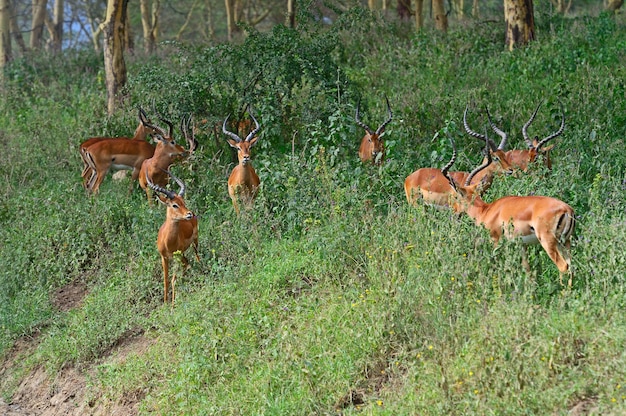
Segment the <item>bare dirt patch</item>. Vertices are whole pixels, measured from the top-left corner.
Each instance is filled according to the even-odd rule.
[[[7,402],[0,398],[0,416],[82,416],[86,415],[99,416],[119,415],[130,416],[138,414],[138,407],[145,394],[141,389],[123,393],[119,399],[112,401],[88,385],[88,380],[96,375],[96,366],[104,362],[123,362],[131,355],[142,355],[155,341],[143,335],[143,331],[138,329],[129,332],[104,354],[100,360],[80,368],[69,366],[62,369],[52,378],[42,366],[35,368],[23,375],[18,373],[24,371],[21,365],[24,359],[35,351],[39,342],[39,333],[18,339],[12,348],[0,360],[0,390],[12,393],[11,400]],[[52,302],[59,311],[66,311],[80,306],[88,290],[87,285],[79,281],[74,281],[54,292]]]
[[[54,292],[52,302],[56,309],[60,311],[65,312],[78,307],[81,305],[83,300],[88,292],[88,288],[86,284],[79,280],[75,280],[58,289]]]

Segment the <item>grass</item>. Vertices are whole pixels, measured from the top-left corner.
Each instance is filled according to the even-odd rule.
[[[285,40],[291,33],[258,34],[241,45],[198,51],[176,46],[163,52],[174,58],[167,66],[131,61],[129,91],[134,100],[121,112],[107,119],[102,90],[73,88],[77,85],[100,85],[92,56],[79,54],[50,65],[44,57],[14,64],[12,81],[3,86],[0,139],[9,163],[0,165],[0,350],[5,354],[21,336],[39,333],[36,348],[0,386],[8,399],[28,370],[43,364],[52,376],[67,365],[91,370],[90,395],[115,400],[138,397],[142,414],[565,414],[574,409],[600,414],[620,414],[626,409],[626,332],[623,320],[626,284],[623,125],[624,25],[605,17],[538,21],[541,37],[529,47],[506,54],[498,42],[499,29],[486,25],[462,27],[445,37],[430,32],[409,36],[394,25],[379,25],[379,39],[369,38],[365,29],[354,29],[365,16],[353,15],[333,33],[301,32],[298,39],[308,52],[298,59],[283,61],[277,50],[293,51]],[[511,148],[521,146],[519,130],[541,98],[547,101],[533,125],[533,133],[546,135],[558,126],[558,97],[565,104],[566,132],[555,141],[552,172],[538,167],[525,176],[498,178],[485,198],[534,193],[559,197],[574,207],[578,218],[573,245],[574,282],[571,291],[559,285],[557,269],[540,248],[529,250],[534,276],[523,273],[519,242],[506,242],[495,250],[485,230],[446,211],[406,206],[401,181],[419,166],[440,166],[451,156],[446,131],[454,136],[460,151],[459,169],[468,169],[479,161],[479,145],[461,134],[461,117],[468,100],[476,107],[475,124],[485,123],[478,111],[485,103],[511,135]],[[126,183],[106,179],[97,198],[87,198],[80,186],[78,144],[91,135],[131,133],[137,106],[148,102],[148,90],[173,117],[191,110],[199,126],[200,149],[189,162],[173,169],[187,184],[187,205],[200,215],[200,262],[191,259],[191,269],[177,283],[177,306],[162,305],[161,270],[154,240],[165,213],[161,206],[149,207],[137,187],[129,196]],[[235,216],[224,184],[233,162],[227,146],[209,128],[242,100],[235,86],[257,70],[256,64],[266,65],[257,89],[249,93],[264,128],[252,158],[263,184],[254,210]],[[382,169],[358,164],[356,152],[361,133],[352,122],[356,97],[362,96],[362,112],[370,117],[384,116],[383,92],[389,96],[395,116],[386,133],[389,155]],[[59,311],[51,300],[53,291],[75,280],[87,284],[88,293],[79,308]],[[107,355],[114,346],[134,336],[148,339],[145,350],[118,362]],[[198,70],[220,56],[245,64]],[[290,79],[297,64],[305,66],[300,79]],[[185,97],[180,80],[195,93]],[[247,62],[256,46],[256,62]]]

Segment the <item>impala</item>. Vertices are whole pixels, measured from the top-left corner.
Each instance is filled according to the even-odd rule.
[[[180,257],[184,272],[189,266],[189,262],[183,253],[193,244],[196,260],[200,261],[198,253],[198,220],[195,214],[186,207],[184,199],[185,186],[182,181],[167,171],[165,173],[173,178],[180,187],[179,193],[175,193],[151,182],[150,178],[146,175],[146,181],[149,187],[158,193],[159,200],[167,206],[165,222],[160,227],[157,239],[157,248],[160,253],[164,280],[164,300],[166,304],[169,298],[173,305],[175,294],[176,273],[172,273],[171,286],[171,299],[169,295],[169,270],[171,262],[175,253],[180,252]]]
[[[87,184],[93,181],[94,176],[96,175],[96,171],[90,166],[89,156],[87,156],[87,149],[92,145],[99,142],[114,139],[129,139],[125,137],[112,138],[110,137],[92,137],[80,144],[79,149],[80,155],[84,165],[81,175],[83,179],[83,185],[87,190]],[[157,130],[152,125],[145,112],[142,108],[139,108],[139,124],[135,131],[134,136],[129,140],[138,141],[145,141],[147,136],[157,133]]]
[[[228,180],[228,192],[233,204],[236,213],[239,214],[239,199],[246,206],[251,206],[256,196],[260,184],[260,180],[253,167],[250,160],[250,150],[257,142],[258,138],[256,135],[260,129],[259,123],[250,111],[248,112],[255,124],[255,128],[249,132],[244,141],[236,134],[227,130],[226,126],[229,116],[224,121],[222,128],[223,133],[228,136],[226,140],[230,146],[236,150],[239,163],[233,169]]]
[[[155,147],[151,144],[145,141],[130,140],[123,138],[116,138],[114,139],[104,140],[93,144],[85,150],[85,155],[90,167],[94,172],[87,182],[86,189],[89,194],[97,194],[100,186],[106,175],[111,168],[118,170],[132,170],[132,181],[138,179],[141,165],[144,160],[152,157],[155,151]],[[132,182],[130,183],[129,192],[132,191]]]
[[[454,159],[442,169],[442,174],[448,179],[451,186],[454,190],[454,198],[453,207],[456,212],[466,212],[478,225],[482,224],[488,230],[495,246],[503,236],[507,239],[521,238],[523,244],[522,263],[526,271],[530,274],[530,267],[528,262],[526,248],[527,244],[540,244],[557,267],[560,273],[559,278],[561,285],[564,272],[569,274],[568,287],[572,284],[570,245],[570,239],[575,227],[574,211],[569,205],[559,199],[543,196],[506,196],[489,203],[483,201],[476,191],[477,184],[471,184],[472,178],[481,170],[487,166],[487,161],[472,171],[463,184],[456,181],[449,175],[448,170],[454,162]]]
[[[167,185],[169,178],[167,173],[171,165],[176,161],[184,158],[193,153],[198,144],[192,130],[190,133],[191,115],[186,120],[183,116],[181,120],[181,130],[190,149],[186,150],[181,146],[175,143],[173,136],[173,127],[172,123],[166,120],[162,119],[169,127],[169,134],[159,128],[159,134],[155,135],[157,142],[156,148],[152,157],[144,160],[141,165],[139,176],[139,183],[141,187],[146,193],[149,203],[152,203],[151,189],[148,185],[146,178],[150,178],[151,182],[161,187],[165,187]]]
[[[555,145],[544,146],[551,140],[561,135],[564,130],[565,124],[565,115],[562,104],[560,101],[561,117],[561,123],[559,129],[553,133],[540,140],[538,136],[531,140],[528,135],[528,128],[534,120],[538,111],[542,103],[541,101],[528,121],[522,126],[522,133],[524,140],[529,149],[511,150],[506,152],[506,158],[513,168],[526,172],[529,166],[536,160],[539,155],[543,155],[545,164],[548,169],[551,169],[550,151]],[[506,144],[507,138],[507,134],[493,123],[487,108],[487,113],[490,125],[494,131],[502,138],[502,142]]]
[[[388,114],[388,118],[374,131],[360,120],[360,115],[359,110],[360,102],[357,104],[355,118],[356,124],[365,129],[366,133],[364,137],[362,138],[359,150],[359,156],[362,162],[372,161],[376,166],[383,163],[385,154],[384,143],[381,137],[387,124],[392,121],[393,115],[390,106],[388,98],[385,96]]]
[[[454,192],[447,178],[443,175],[441,170],[436,168],[420,168],[406,178],[404,184],[405,195],[409,204],[416,205],[418,200],[422,200],[425,204],[437,207],[450,207],[450,198]],[[513,171],[502,150],[495,147],[486,134],[482,135],[471,130],[466,120],[467,107],[464,114],[464,124],[466,132],[473,137],[479,137],[486,141],[490,142],[490,148],[485,151],[491,154],[485,157],[484,162],[489,158],[489,162],[483,170],[473,176],[472,183],[477,185],[477,190],[481,194],[491,187],[495,173],[511,174]],[[458,171],[449,173],[452,178],[459,183],[465,182],[470,173]],[[456,149],[453,145],[453,155],[448,167],[452,166],[456,158]]]

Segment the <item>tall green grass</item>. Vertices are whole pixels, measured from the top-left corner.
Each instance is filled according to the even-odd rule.
[[[443,35],[426,31],[417,35],[361,12],[342,17],[331,30],[305,26],[295,32],[280,27],[269,33],[253,33],[243,44],[205,48],[175,44],[163,45],[162,58],[130,59],[129,103],[115,115],[107,118],[99,59],[88,51],[51,60],[47,55],[11,64],[0,102],[0,138],[7,163],[0,164],[0,351],[6,352],[18,337],[41,332],[35,352],[21,364],[22,372],[42,364],[53,374],[64,366],[96,367],[90,393],[119,401],[127,395],[142,397],[141,412],[164,414],[562,414],[574,408],[602,414],[624,412],[626,379],[624,310],[626,283],[624,244],[626,173],[623,153],[625,33],[623,23],[606,17],[538,20],[539,41],[510,53],[502,51],[500,26],[472,23]],[[469,169],[480,161],[480,143],[463,135],[461,114],[469,102],[476,129],[485,127],[484,105],[510,134],[510,148],[522,148],[521,127],[541,99],[546,101],[532,126],[532,134],[546,135],[558,128],[560,99],[566,109],[566,132],[554,141],[552,172],[539,167],[520,177],[497,178],[486,200],[509,194],[541,194],[559,197],[574,207],[578,220],[573,245],[574,282],[571,291],[558,284],[558,271],[541,248],[529,250],[534,273],[528,277],[520,266],[521,248],[518,242],[503,243],[495,251],[486,231],[447,211],[407,206],[401,186],[405,177],[420,166],[442,166],[452,153],[445,134],[453,135],[460,151],[458,169]],[[128,183],[106,179],[97,198],[87,198],[81,188],[78,143],[93,135],[131,135],[138,105],[150,108],[151,99],[173,121],[188,112],[194,113],[201,148],[188,162],[173,169],[187,183],[187,205],[200,215],[200,258],[177,283],[177,306],[162,305],[161,270],[154,240],[165,213],[161,206],[149,207],[140,191],[127,194]],[[252,159],[263,185],[254,209],[236,217],[225,189],[233,154],[212,126],[250,101],[263,129]],[[385,117],[383,94],[388,95],[395,115],[385,134],[389,155],[383,168],[360,165],[356,153],[361,133],[352,120],[357,99],[367,120]],[[53,291],[72,281],[84,282],[90,290],[78,308],[65,312],[54,309]],[[146,352],[119,362],[106,359],[115,345],[138,334],[152,340]],[[1,381],[2,394],[9,396],[20,380]]]

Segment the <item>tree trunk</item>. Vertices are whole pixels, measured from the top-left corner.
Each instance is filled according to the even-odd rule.
[[[504,0],[504,7],[506,27],[506,35],[505,44],[510,51],[517,45],[523,45],[535,39],[535,33],[533,4],[532,0]]]
[[[125,28],[128,0],[108,0],[106,19],[102,26],[104,37],[104,61],[107,92],[107,106],[109,115],[113,114],[119,103],[123,101],[124,96],[121,96],[121,92],[127,81],[127,75],[123,52],[125,45]]]
[[[153,54],[156,50],[156,45],[158,33],[158,27],[160,8],[160,0],[153,0],[150,8],[149,0],[140,0],[141,17],[143,30],[144,46],[144,50],[146,54]],[[195,1],[191,8],[195,7]]]
[[[14,11],[10,0],[5,1],[8,5],[8,11],[10,18],[10,32],[15,40],[19,48],[22,53],[26,53],[27,49],[26,44],[22,35],[17,19],[17,15]]]
[[[448,24],[447,15],[445,9],[444,0],[432,0],[433,14],[434,14],[435,24],[436,29],[441,30],[439,31],[447,32]]]
[[[480,17],[479,12],[479,5],[478,0],[473,0],[472,7],[472,17],[477,18],[479,18]]]
[[[423,13],[423,0],[416,0],[415,11],[415,15],[416,31],[420,31],[423,27],[423,20],[424,22]]]
[[[286,26],[291,28],[295,28],[295,6],[294,1],[296,0],[287,0],[287,7],[286,22]]]
[[[407,21],[410,19],[411,15],[411,0],[398,0],[397,6],[396,9],[398,16],[402,21]]]
[[[54,9],[54,13],[52,25],[50,32],[50,39],[48,45],[50,50],[55,53],[61,52],[62,48],[63,32],[64,10],[64,0],[55,0]]]
[[[45,24],[47,9],[46,11],[47,4],[47,0],[33,0],[32,3],[32,14],[33,12],[31,29],[30,48],[34,50],[41,49],[42,46],[43,32]]]
[[[0,81],[3,77],[3,68],[11,59],[12,52],[11,49],[11,36],[10,32],[11,20],[11,9],[9,0],[0,0]]]

